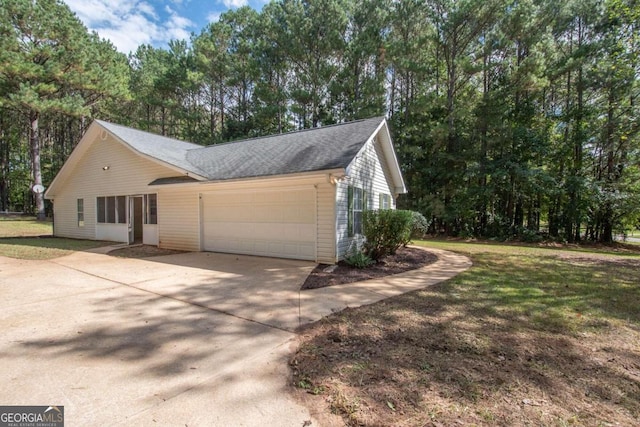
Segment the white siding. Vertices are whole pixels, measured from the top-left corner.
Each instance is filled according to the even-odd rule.
[[[148,245],[158,246],[159,242],[158,233],[158,228],[156,224],[143,224],[143,244]]]
[[[152,161],[142,158],[114,139],[110,135],[103,141],[97,134],[91,144],[71,173],[66,182],[62,182],[56,193],[51,195],[54,200],[54,232],[55,236],[86,239],[96,239],[96,197],[140,194],[154,192],[147,184],[158,178],[175,176],[176,172]],[[84,227],[79,227],[77,223],[77,198],[84,198]],[[108,170],[103,170],[104,166],[109,166]]]
[[[335,187],[326,182],[317,185],[317,263],[333,264],[337,261],[335,236],[336,236],[335,208],[336,194]]]
[[[364,189],[367,193],[367,209],[379,209],[379,194],[389,194],[391,198],[391,208],[395,210],[394,188],[391,179],[389,168],[382,153],[382,149],[378,137],[374,138],[366,144],[347,169],[348,180],[339,181],[336,187],[336,234],[338,259],[342,259],[352,250],[359,247],[363,242],[362,236],[348,237],[348,187],[352,186]]]
[[[152,193],[158,193],[158,226],[145,226],[145,243],[158,242],[159,247],[183,250],[198,251],[203,249],[202,238],[200,194],[212,191],[224,190],[271,189],[295,185],[316,186],[316,258],[319,263],[335,263],[339,257],[336,242],[336,231],[340,226],[336,219],[344,222],[344,231],[346,236],[346,210],[340,214],[336,208],[336,200],[340,200],[343,189],[345,201],[340,204],[346,206],[346,187],[331,185],[328,173],[293,177],[284,177],[228,182],[204,183],[189,185],[163,186],[148,186],[149,183],[159,178],[177,176],[178,172],[142,157],[107,134],[106,139],[102,139],[103,132],[95,132],[89,135],[80,157],[66,179],[57,183],[55,193],[48,195],[54,199],[55,236],[88,239],[104,237],[105,233],[96,233],[96,197],[101,196],[138,195]],[[102,231],[111,230],[119,240],[126,241],[128,237],[125,224],[101,224]],[[84,227],[79,227],[77,223],[77,198],[84,198]],[[109,170],[102,170],[107,165]]]
[[[294,185],[307,186],[315,186],[316,190],[317,227],[316,250],[317,262],[330,264],[336,262],[335,228],[335,187],[330,184],[328,175],[321,174],[306,177],[274,178],[228,182],[205,183],[186,186],[165,187],[159,186],[158,206],[160,247],[196,251],[204,249],[202,238],[201,211],[200,194],[205,195],[211,192],[220,192],[258,190],[271,191]]]
[[[159,241],[158,246],[162,248],[191,251],[201,251],[200,234],[200,208],[199,193],[196,187],[166,187],[158,186],[158,231]]]

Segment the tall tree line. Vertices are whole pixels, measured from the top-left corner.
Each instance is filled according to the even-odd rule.
[[[261,13],[247,7],[227,12],[189,40],[174,40],[166,50],[142,45],[125,60],[107,44],[85,30],[62,3],[54,0],[0,0],[2,11],[31,5],[65,17],[54,32],[34,15],[28,21],[33,28],[24,28],[17,13],[2,13],[3,51],[0,55],[0,145],[2,209],[39,209],[27,187],[37,182],[34,147],[44,152],[43,183],[49,182],[94,116],[158,133],[206,144],[325,125],[378,115],[387,115],[410,193],[399,201],[401,206],[422,212],[431,222],[431,231],[452,235],[536,239],[544,233],[555,239],[611,241],[616,231],[637,226],[640,215],[640,148],[638,95],[640,91],[640,7],[637,0],[381,0],[276,0],[265,5]],[[79,75],[66,82],[45,76],[54,61],[59,68],[78,62]],[[35,27],[48,30],[46,52],[56,53],[43,64],[36,62],[43,42],[31,42]],[[95,52],[94,67],[85,65],[86,51]],[[38,134],[34,137],[33,114],[38,115]]]
[[[74,141],[83,131],[84,118],[89,116],[106,101],[116,98],[124,98],[129,94],[126,82],[127,68],[126,59],[118,55],[111,44],[88,32],[75,15],[60,0],[1,0],[0,5],[0,136],[0,210],[12,209],[34,210],[40,220],[45,218],[45,202],[42,190],[43,183],[50,181],[69,154]]]

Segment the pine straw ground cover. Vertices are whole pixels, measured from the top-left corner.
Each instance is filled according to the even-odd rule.
[[[303,284],[300,290],[315,289],[323,287],[340,285],[383,277],[408,271],[423,267],[437,261],[437,256],[427,251],[420,249],[408,247],[398,248],[396,253],[385,257],[377,262],[366,268],[359,268],[353,267],[342,261],[335,265],[331,271],[327,271],[328,265],[320,264],[311,272]]]
[[[630,426],[640,424],[640,254],[632,252],[608,253],[593,251],[425,241],[423,245],[458,251],[472,258],[474,266],[450,281],[422,290],[385,300],[379,303],[334,314],[301,331],[299,348],[290,361],[296,392],[323,425],[415,426],[486,425],[516,426],[541,425]]]

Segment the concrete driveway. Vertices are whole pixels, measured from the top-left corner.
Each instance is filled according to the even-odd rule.
[[[299,261],[208,253],[192,253],[151,258],[146,260],[124,259],[84,251],[50,261],[21,261],[0,257],[0,405],[64,405],[67,426],[256,426],[295,426],[318,425],[309,412],[290,397],[287,391],[289,374],[286,361],[293,348],[296,327],[349,306],[354,307],[434,284],[453,276],[472,265],[467,258],[444,251],[428,249],[438,255],[439,261],[421,269],[371,281],[301,292],[299,288],[315,264]]]
[[[68,426],[108,425],[246,426],[263,425],[301,426],[311,418],[307,410],[288,397],[286,390],[288,374],[286,360],[298,320],[298,289],[315,264],[304,262],[204,253],[194,253],[143,260],[121,259],[99,254],[80,252],[51,261],[18,261],[0,257],[0,405],[64,405]]]

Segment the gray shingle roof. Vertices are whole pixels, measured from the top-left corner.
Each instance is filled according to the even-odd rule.
[[[186,157],[188,150],[203,148],[200,145],[162,136],[107,122],[96,120],[99,124],[137,151],[146,155],[200,176],[205,176],[205,172],[199,169],[188,161]]]
[[[346,168],[384,119],[379,117],[289,133],[232,142],[205,147],[104,122],[98,122],[132,147],[140,152],[211,180],[220,180],[289,174],[342,168]]]
[[[192,164],[205,171],[209,180],[218,180],[277,175],[333,169],[347,167],[365,143],[384,119],[374,118],[301,131],[215,145],[195,150],[190,150],[187,154],[187,158]]]

